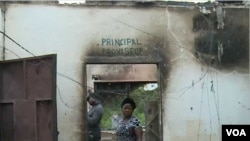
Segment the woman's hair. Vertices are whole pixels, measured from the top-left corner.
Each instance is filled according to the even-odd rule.
[[[133,99],[129,98],[125,98],[122,103],[121,106],[122,109],[123,105],[128,104],[130,104],[134,110],[136,107],[136,105]]]

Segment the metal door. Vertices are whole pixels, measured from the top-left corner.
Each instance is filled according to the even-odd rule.
[[[159,121],[160,123],[159,112],[159,102],[157,101],[146,101],[145,104],[146,123],[146,129],[145,140],[148,141],[160,141],[161,137],[160,136],[160,126]]]
[[[56,55],[47,55],[43,56],[0,62],[0,141],[57,141],[56,99]]]

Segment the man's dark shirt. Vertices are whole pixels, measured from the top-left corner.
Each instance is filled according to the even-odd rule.
[[[98,138],[101,137],[101,129],[100,124],[103,114],[104,110],[102,104],[98,102],[94,105],[92,105],[92,107],[88,113],[88,129],[90,136],[94,136],[95,138],[98,137]]]

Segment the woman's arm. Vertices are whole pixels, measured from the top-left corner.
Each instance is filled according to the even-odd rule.
[[[135,128],[136,141],[142,141],[142,127],[137,127],[139,128]]]

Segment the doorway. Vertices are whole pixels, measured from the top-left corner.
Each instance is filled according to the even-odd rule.
[[[101,122],[102,134],[102,141],[110,141],[115,140],[116,136],[115,134],[116,126],[118,122],[121,118],[121,110],[120,105],[123,99],[127,97],[131,97],[135,100],[137,107],[134,112],[133,115],[140,119],[143,127],[143,135],[144,141],[160,141],[160,116],[161,102],[158,82],[158,73],[157,64],[86,64],[86,75],[87,93],[91,91],[98,91],[102,93],[101,99],[105,111]],[[87,105],[87,112],[89,107]]]

